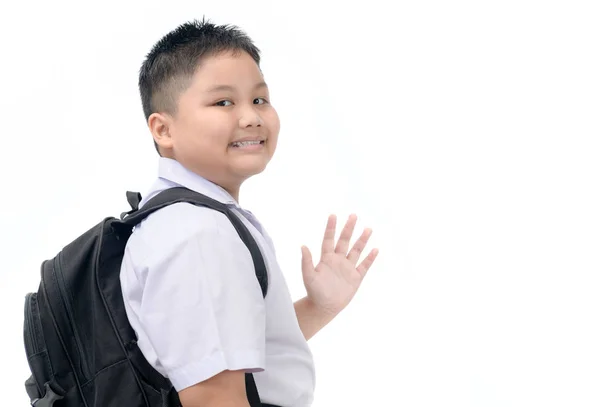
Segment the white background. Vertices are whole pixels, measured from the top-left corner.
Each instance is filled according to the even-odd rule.
[[[373,243],[382,251],[353,303],[331,324],[310,341],[317,365],[318,382],[314,406],[600,406],[600,117],[600,14],[594,1],[495,1],[331,2],[149,1],[94,2],[3,2],[0,13],[1,219],[0,309],[2,321],[0,380],[3,406],[27,406],[23,383],[28,374],[22,339],[24,293],[38,289],[40,263],[104,217],[126,210],[125,190],[145,191],[155,177],[157,157],[145,124],[137,90],[137,71],[155,41],[182,22],[205,15],[217,24],[237,24],[253,38],[263,53],[263,68],[282,122],[279,150],[269,169],[242,189],[241,204],[258,215],[275,240],[281,264],[295,299],[304,295],[300,267],[300,245],[307,244],[317,253],[327,215],[358,213],[360,226],[374,227]]]

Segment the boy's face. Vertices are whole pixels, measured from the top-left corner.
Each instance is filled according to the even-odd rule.
[[[164,127],[158,126],[157,131],[152,130],[164,156],[175,159],[188,169],[219,185],[237,197],[237,192],[242,182],[248,178],[263,171],[273,155],[276,148],[280,125],[278,116],[274,108],[270,103],[269,93],[260,69],[250,55],[242,51],[237,57],[228,52],[203,59],[188,88],[179,96],[177,112],[174,116],[163,115]],[[168,133],[164,136],[156,137],[157,132]]]

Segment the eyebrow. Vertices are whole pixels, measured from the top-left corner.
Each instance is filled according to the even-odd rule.
[[[235,92],[235,88],[229,85],[218,85],[208,89],[207,92],[211,93],[221,91],[228,91]],[[256,90],[260,88],[266,88],[267,86],[266,82],[262,82],[258,83],[254,86],[253,90]]]

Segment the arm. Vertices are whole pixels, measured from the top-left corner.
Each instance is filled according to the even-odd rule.
[[[304,336],[307,341],[330,322],[334,319],[337,314],[333,313],[329,313],[318,309],[308,297],[305,297],[293,303],[300,328]]]
[[[218,374],[207,380],[182,390],[178,394],[183,407],[250,407],[246,394],[244,371],[231,371],[227,370]]]

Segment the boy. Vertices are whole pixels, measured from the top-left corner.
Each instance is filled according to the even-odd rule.
[[[307,296],[293,304],[276,258],[272,242],[256,217],[239,206],[239,190],[244,180],[263,171],[275,152],[280,126],[278,116],[270,102],[268,88],[261,73],[259,51],[245,34],[235,27],[195,21],[183,25],[163,37],[149,53],[140,70],[139,85],[144,112],[159,155],[159,177],[140,205],[167,188],[184,186],[228,205],[249,229],[261,250],[268,270],[269,289],[265,299],[255,275],[251,256],[229,220],[219,212],[185,203],[175,204],[157,211],[136,227],[127,244],[120,277],[128,318],[136,333],[141,351],[152,366],[171,381],[184,407],[248,406],[244,377],[245,372],[253,372],[262,403],[282,406],[308,406],[312,404],[315,381],[314,366],[307,340],[334,318],[350,301],[378,253],[375,249],[357,266],[358,261],[372,231],[366,229],[350,251],[348,246],[357,217],[351,216],[334,248],[336,218],[331,215],[327,223],[320,262],[314,267],[309,250],[302,246],[302,270]]]

